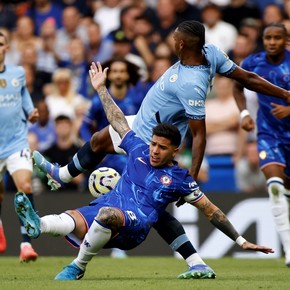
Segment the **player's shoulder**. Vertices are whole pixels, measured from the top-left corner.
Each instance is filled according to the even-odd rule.
[[[217,46],[213,44],[208,44],[210,43],[206,44],[203,46],[203,50],[208,54],[215,54],[213,55],[220,53],[226,54],[225,53],[222,49]]]
[[[266,59],[266,52],[264,51],[260,51],[262,52],[259,52],[251,54],[245,58],[242,62],[242,65],[246,64],[248,65],[255,66],[260,63],[265,61]]]
[[[24,68],[22,66],[11,64],[5,64],[5,69],[7,73],[11,73],[11,71],[14,75],[16,73],[23,74],[25,73]]]
[[[285,57],[287,60],[287,62],[290,58],[290,51],[289,50],[285,50]]]

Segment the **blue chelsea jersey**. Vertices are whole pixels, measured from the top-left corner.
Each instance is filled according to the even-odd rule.
[[[286,50],[285,52],[285,56],[282,62],[278,64],[272,64],[267,60],[266,51],[251,55],[244,59],[241,65],[244,69],[255,73],[273,84],[290,91],[290,52]],[[290,144],[290,116],[282,119],[278,119],[272,115],[271,111],[273,108],[270,103],[275,103],[286,106],[290,105],[282,99],[259,93],[257,93],[259,106],[256,123],[258,133],[268,134],[280,140],[285,143]]]
[[[177,62],[167,70],[151,88],[144,99],[135,119],[133,123],[133,129],[141,139],[145,140],[149,144],[152,134],[152,128],[161,122],[166,122],[177,126],[183,138],[187,132],[188,124],[188,118],[192,119],[205,120],[205,102],[207,94],[211,90],[215,74],[218,73],[224,75],[228,75],[236,69],[236,64],[233,63],[225,53],[215,46],[209,44],[204,46],[203,51],[207,61],[207,65],[187,66]]]
[[[5,65],[5,70],[0,73],[0,126],[1,130],[0,139],[0,159],[6,158],[12,154],[21,150],[29,147],[27,137],[28,130],[27,123],[27,119],[34,108],[30,95],[26,87],[24,68],[19,66],[9,65]]]
[[[199,189],[197,184],[189,174],[187,169],[179,168],[176,162],[171,166],[167,166],[163,168],[155,168],[150,165],[149,154],[149,149],[147,144],[135,135],[134,131],[129,131],[124,138],[120,146],[128,153],[128,161],[121,178],[114,190],[111,191],[110,194],[104,195],[104,199],[110,198],[119,203],[120,208],[131,208],[130,204],[134,203],[134,206],[138,208],[139,213],[145,217],[150,225],[157,221],[159,214],[164,211],[168,204],[177,200],[182,196],[186,196],[193,193],[195,197],[192,202],[196,202],[203,197],[203,193]]]

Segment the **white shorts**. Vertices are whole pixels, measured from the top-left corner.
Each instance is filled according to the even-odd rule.
[[[26,148],[9,156],[8,158],[0,160],[0,181],[2,181],[4,173],[5,173],[7,169],[11,176],[15,171],[20,170],[28,170],[32,172],[33,170],[33,165],[31,156],[31,152],[29,148]]]
[[[122,149],[119,146],[121,142],[121,139],[119,135],[113,128],[110,124],[109,126],[109,132],[114,148],[115,152],[119,154],[126,154],[126,152]],[[129,116],[125,116],[126,119],[130,128],[132,128],[132,125],[134,120],[136,116],[137,115],[131,115]]]

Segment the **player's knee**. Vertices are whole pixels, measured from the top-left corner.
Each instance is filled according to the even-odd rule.
[[[104,128],[101,131],[95,132],[91,138],[90,142],[91,148],[94,153],[107,152],[107,153],[112,151],[112,143],[109,131],[108,126]]]
[[[21,183],[19,187],[20,187],[19,191],[21,191],[25,193],[25,194],[29,194],[33,191],[32,190],[31,182],[29,182],[25,181]]]
[[[122,227],[123,223],[123,216],[120,211],[116,208],[108,207],[102,207],[99,211],[95,219],[105,226],[109,228],[113,231],[117,231]]]
[[[99,152],[103,149],[103,145],[105,142],[104,138],[103,138],[101,133],[99,132],[95,132],[91,138],[90,142],[92,151],[95,153],[97,153]]]
[[[271,199],[273,199],[273,201],[277,201],[281,199],[282,198],[284,198],[285,190],[283,179],[282,179],[278,177],[273,177],[269,179],[268,178],[267,183],[268,193]]]

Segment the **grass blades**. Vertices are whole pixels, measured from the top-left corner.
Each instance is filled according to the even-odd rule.
[[[243,259],[225,258],[205,261],[213,268],[217,274],[217,278],[208,280],[177,280],[176,276],[187,269],[184,261],[169,257],[130,257],[126,259],[115,259],[108,257],[100,257],[96,256],[88,266],[84,278],[78,281],[53,281],[55,275],[62,270],[62,267],[70,263],[74,257],[41,257],[35,262],[27,264],[21,264],[17,257],[1,257],[0,262],[0,290],[7,290],[15,289],[20,290],[44,290],[48,289],[75,290],[101,289],[116,290],[127,289],[148,290],[152,289],[165,290],[184,290],[189,289],[220,290],[244,290],[277,289],[282,290],[290,289],[290,269],[284,265],[284,259]]]

